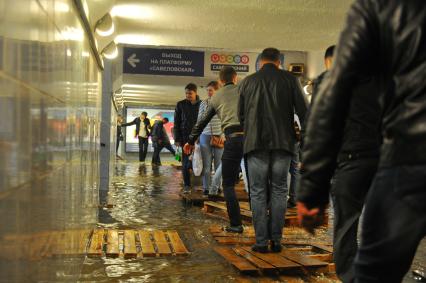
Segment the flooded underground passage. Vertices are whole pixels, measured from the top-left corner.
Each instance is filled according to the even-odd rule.
[[[426,208],[426,131],[425,52],[426,6],[423,0],[327,0],[315,1],[281,0],[258,1],[118,0],[0,0],[0,283],[55,282],[221,282],[403,283],[426,282]]]

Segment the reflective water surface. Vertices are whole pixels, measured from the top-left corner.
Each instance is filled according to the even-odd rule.
[[[225,224],[225,222],[204,215],[200,207],[190,205],[184,202],[179,196],[181,177],[180,171],[172,166],[163,166],[159,168],[153,168],[149,165],[141,166],[136,162],[118,162],[115,169],[115,175],[112,179],[113,183],[110,189],[110,193],[114,198],[115,206],[110,209],[101,211],[99,226],[106,227],[148,229],[173,229],[178,231],[191,254],[185,257],[172,257],[137,259],[130,260],[105,258],[99,259],[87,258],[80,277],[80,282],[259,282],[261,278],[251,277],[243,277],[229,264],[212,250],[216,245],[208,230],[209,226],[213,224]],[[315,241],[331,242],[331,229],[324,229],[315,237]],[[305,282],[337,282],[320,276],[317,278],[304,278]],[[301,237],[306,237],[305,233],[301,233]],[[413,282],[410,278],[405,282]],[[276,280],[267,282],[280,282]]]

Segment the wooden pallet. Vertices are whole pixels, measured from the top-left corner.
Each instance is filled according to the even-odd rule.
[[[74,257],[79,256],[100,257],[104,256],[109,257],[134,258],[146,257],[171,256],[185,255],[189,254],[179,235],[176,231],[121,230],[97,228],[93,230],[78,230],[48,231],[23,235],[5,235],[0,242],[0,257],[5,258],[36,260],[49,257],[68,256]]]
[[[297,227],[285,227],[283,230],[283,238],[282,243],[287,249],[292,250],[309,252],[311,254],[317,254],[316,258],[326,261],[331,261],[333,252],[333,249],[330,243],[317,242],[314,237],[313,239],[304,229]],[[253,245],[255,242],[255,234],[253,226],[244,226],[244,232],[240,234],[225,232],[222,226],[218,225],[213,225],[209,227],[209,231],[218,244],[227,245]]]
[[[230,219],[228,217],[227,210],[225,202],[221,202],[205,201],[204,204],[203,211],[208,215],[226,220]],[[252,224],[252,213],[249,206],[249,203],[247,202],[240,201],[240,211],[242,219],[244,224]],[[285,226],[299,226],[297,217],[297,213],[295,208],[288,208],[285,217]]]
[[[223,192],[216,196],[212,197],[210,197],[204,196],[202,190],[193,190],[191,193],[185,194],[182,192],[179,194],[182,199],[195,205],[200,205],[202,206],[205,201],[219,201],[224,202],[225,200]],[[236,186],[235,190],[236,194],[238,200],[241,201],[247,202],[249,199],[248,195],[244,189],[244,187],[240,185],[241,186]]]
[[[88,248],[88,256],[97,256],[116,257],[131,258],[186,255],[189,254],[179,235],[176,231],[160,231],[136,230],[96,229],[93,234],[92,239]]]
[[[315,255],[304,255],[294,250],[290,250],[285,247],[281,253],[263,253],[253,252],[250,247],[246,246],[230,247],[225,247],[216,247],[215,251],[242,273],[260,273],[272,271],[282,273],[288,273],[293,274],[294,272],[313,273],[328,273],[333,271],[333,264],[316,258]]]

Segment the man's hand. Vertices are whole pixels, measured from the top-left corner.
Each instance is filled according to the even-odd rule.
[[[194,148],[194,146],[189,144],[190,143],[186,143],[183,148],[183,150],[186,155],[190,155]]]
[[[324,208],[317,207],[310,209],[307,208],[305,204],[301,202],[297,202],[297,206],[298,218],[299,223],[305,230],[313,235],[314,235],[314,230],[320,226],[324,224]]]

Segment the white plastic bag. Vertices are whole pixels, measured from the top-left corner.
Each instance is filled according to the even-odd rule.
[[[199,176],[202,174],[203,166],[201,151],[200,145],[197,143],[196,142],[193,155],[192,162],[193,171],[195,176]]]

